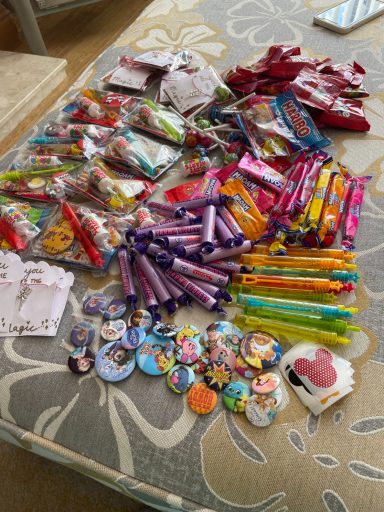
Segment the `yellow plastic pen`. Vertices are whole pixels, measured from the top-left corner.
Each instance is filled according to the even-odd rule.
[[[326,258],[343,259],[347,261],[355,260],[355,253],[345,251],[341,249],[312,248],[308,248],[292,246],[286,247],[287,252],[287,256],[303,257],[318,258]],[[251,252],[255,254],[265,255],[269,255],[269,246],[261,245],[254,245]]]
[[[339,281],[331,281],[327,279],[291,277],[254,275],[248,274],[232,274],[232,283],[243,284],[256,287],[260,286],[263,287],[272,287],[293,289],[310,290],[317,292],[328,292],[332,291],[339,292],[344,289],[344,285]]]
[[[357,265],[348,263],[346,263],[344,259],[322,258],[301,257],[285,256],[272,256],[253,254],[243,254],[240,261],[243,264],[258,266],[272,266],[276,267],[299,268],[330,270],[346,270],[351,271],[357,269]]]

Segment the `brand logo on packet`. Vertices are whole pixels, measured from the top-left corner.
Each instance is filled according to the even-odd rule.
[[[328,199],[328,204],[331,205],[336,205],[338,202],[338,197],[336,193],[330,193]]]
[[[281,189],[283,188],[283,184],[281,180],[278,179],[278,177],[276,177],[268,173],[265,173],[262,178],[262,181],[268,183],[270,183],[274,185],[278,188]]]
[[[217,180],[213,178],[210,178],[208,181],[205,192],[206,197],[207,196],[211,196],[213,192],[215,186],[217,182]]]
[[[292,125],[298,136],[302,138],[307,136],[311,133],[311,129],[310,129],[298,108],[291,99],[282,104],[282,108],[290,121]]]
[[[255,183],[253,181],[238,170],[236,170],[228,177],[234,180],[239,179],[248,190],[252,192],[258,189],[260,187]]]
[[[248,211],[251,207],[252,206],[248,205],[241,195],[238,193],[233,196],[233,197],[240,205],[244,211]]]

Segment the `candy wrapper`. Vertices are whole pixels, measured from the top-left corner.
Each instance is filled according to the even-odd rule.
[[[190,182],[181,184],[175,187],[164,192],[164,195],[169,202],[172,203],[180,201],[183,201],[191,199],[193,193],[196,188],[200,183],[200,180],[195,180]]]
[[[301,150],[313,150],[321,148],[330,144],[330,140],[320,134],[307,112],[292,92],[288,91],[267,102],[262,102],[253,105],[250,109],[237,114],[236,118],[239,125],[249,139],[256,158],[269,158],[277,156],[288,156]]]
[[[56,156],[64,159],[79,160],[88,160],[96,153],[97,147],[92,140],[85,136],[84,138],[72,143],[53,143],[31,144],[30,143],[29,150],[37,155],[43,155]]]
[[[44,127],[42,135],[29,139],[29,143],[38,144],[58,144],[62,143],[75,142],[84,138],[85,136],[96,144],[105,143],[108,138],[114,133],[114,129],[112,128],[103,127],[91,124],[81,124],[61,123],[50,123]]]
[[[345,250],[352,250],[356,247],[353,244],[358,228],[361,210],[364,196],[365,184],[369,182],[372,178],[372,176],[365,176],[361,177],[353,177],[351,180],[353,184],[346,210],[343,233],[342,248]]]
[[[360,100],[344,98],[338,97],[329,110],[322,112],[318,111],[314,112],[314,120],[318,127],[323,127],[327,126],[357,131],[370,131],[370,125],[365,115],[363,104]]]
[[[66,264],[89,270],[105,271],[122,240],[122,234],[128,227],[134,223],[134,216],[119,217],[100,211],[95,210],[71,203],[63,202],[55,208],[49,220],[44,226],[39,236],[35,238],[30,248],[31,255],[59,261]]]
[[[150,197],[157,188],[157,186],[149,181],[126,173],[111,169],[101,158],[96,157],[90,161],[79,171],[68,176],[61,181],[82,195],[96,202],[104,208],[112,212],[123,214],[127,214],[134,210],[137,206]]]
[[[240,161],[239,164],[239,168],[245,171],[254,178],[257,182],[276,193],[280,193],[286,184],[287,178],[276,171],[263,162],[254,158],[250,153],[246,153]]]
[[[130,129],[125,129],[117,132],[116,134],[103,150],[100,150],[100,154],[108,160],[122,164],[131,167],[153,180],[157,178],[174,164],[181,155],[181,151],[167,144],[158,142]]]
[[[355,87],[359,87],[362,83],[365,76],[366,71],[362,66],[355,62],[351,65],[346,63],[336,64],[332,64],[326,63],[319,67],[319,71],[327,75],[331,75],[335,77],[341,78],[347,81],[350,86]]]
[[[11,250],[22,251],[26,249],[31,240],[39,234],[43,225],[46,221],[52,210],[51,208],[42,206],[32,206],[28,203],[17,201],[11,198],[0,195],[0,250]]]
[[[354,383],[352,376],[354,372],[349,362],[331,351],[324,346],[314,343],[300,343],[292,348],[283,355],[279,364],[280,370],[283,376],[292,387],[297,394],[302,403],[311,410],[314,415],[318,415],[353,390],[352,386]]]
[[[151,100],[144,98],[137,105],[127,117],[126,122],[132,126],[179,144],[183,144],[186,133],[186,129],[183,123],[179,117],[162,105],[156,103]]]
[[[336,99],[348,84],[348,80],[340,77],[321,74],[308,68],[303,68],[291,85],[292,89],[299,100],[307,105],[323,110],[329,110]]]
[[[102,81],[110,85],[113,85],[142,92],[145,91],[152,82],[156,76],[156,73],[152,70],[145,67],[141,64],[137,62],[131,57],[124,55],[119,58],[118,66],[113,69],[101,78]]]
[[[134,58],[134,62],[144,66],[166,72],[174,71],[180,68],[187,67],[192,58],[189,50],[184,50],[174,53],[158,50],[149,51]]]
[[[254,204],[252,199],[248,193],[240,180],[233,180],[221,187],[220,192],[232,196],[233,200],[228,202],[226,206],[233,216],[249,240],[256,240],[260,238],[266,230],[267,224],[265,219]]]
[[[10,166],[10,170],[19,169],[39,169],[55,167],[62,165],[64,162],[60,158],[56,156],[46,155],[38,155],[32,152],[28,149],[24,149],[18,153],[16,157]]]
[[[322,245],[326,236],[330,237],[330,236],[334,237],[336,235],[335,228],[336,221],[341,207],[344,193],[345,184],[345,180],[343,175],[339,173],[335,173],[332,178],[327,194],[322,211],[318,230],[316,234],[317,242],[318,245]]]
[[[212,196],[218,193],[220,188],[222,185],[221,181],[216,177],[216,169],[211,169],[206,172],[197,185],[194,190],[191,196],[191,199],[196,199],[208,197]]]
[[[6,171],[0,174],[0,190],[16,196],[45,201],[61,199],[67,196],[65,186],[61,184],[61,180],[77,170],[81,167],[82,163],[67,163],[55,167],[45,168],[31,168]]]
[[[123,119],[134,107],[140,99],[131,96],[105,91],[101,91],[94,89],[83,89],[70,104],[69,104],[62,110],[73,118],[78,119],[87,123],[95,124],[108,127],[117,128],[123,126]]]

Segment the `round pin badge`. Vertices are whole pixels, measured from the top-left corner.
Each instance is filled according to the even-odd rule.
[[[109,341],[116,341],[121,339],[127,329],[126,323],[121,319],[116,320],[111,320],[104,323],[101,328],[101,335],[104,340]]]
[[[276,339],[269,333],[261,331],[252,331],[245,336],[241,344],[241,355],[248,364],[256,368],[263,369],[270,368],[277,364],[280,361],[282,353],[282,348]]]
[[[113,320],[121,318],[125,313],[127,308],[125,301],[124,301],[120,299],[113,299],[108,305],[105,311],[104,310],[103,318],[106,320]]]
[[[271,398],[274,402],[275,406],[277,407],[281,404],[283,395],[281,387],[278,387],[272,392],[267,395],[260,395],[264,398],[268,398],[267,397]]]
[[[136,360],[137,364],[142,371],[150,375],[161,375],[167,373],[174,365],[176,361],[174,353],[174,342],[170,339],[166,339],[153,334],[151,334],[145,337],[144,343],[136,350]]]
[[[142,345],[144,341],[146,336],[146,332],[141,328],[136,328],[132,327],[127,329],[127,330],[122,337],[121,342],[123,348],[129,350],[135,349]]]
[[[142,328],[146,331],[147,331],[151,328],[152,324],[152,317],[150,313],[146,310],[140,310],[135,310],[130,316],[128,320],[128,326],[133,327],[138,327]]]
[[[167,377],[167,383],[169,388],[176,393],[180,394],[185,392],[189,390],[195,380],[195,375],[193,371],[189,366],[183,365],[176,365],[168,372]]]
[[[94,325],[90,322],[85,320],[79,322],[72,328],[70,336],[71,343],[76,346],[79,347],[87,346],[91,344],[95,337],[95,330]]]
[[[206,330],[203,336],[205,346],[211,351],[218,346],[226,346],[232,350],[236,355],[239,353],[241,342],[245,336],[239,328],[230,322],[224,321],[219,321],[209,325]]]
[[[268,373],[263,373],[253,379],[251,386],[254,393],[259,394],[267,394],[271,393],[279,387],[280,383],[280,378],[278,375],[271,372],[266,372]]]
[[[110,342],[100,349],[96,357],[96,363],[95,368],[98,375],[104,380],[110,382],[118,382],[127,378],[133,371],[136,365],[135,354],[134,350],[126,350],[122,347],[120,342]]]
[[[262,369],[255,368],[249,365],[248,364],[243,358],[240,354],[237,356],[236,363],[236,371],[243,377],[250,379],[252,379],[258,376],[262,371]]]
[[[66,220],[61,220],[59,223],[52,226],[46,230],[42,237],[41,242],[43,250],[47,253],[51,255],[55,255],[63,252],[70,248],[74,241],[74,233],[69,222]]]
[[[226,362],[231,369],[232,373],[235,370],[236,366],[236,356],[234,352],[229,348],[225,346],[221,346],[213,349],[210,354],[210,360],[220,360]]]
[[[230,382],[232,373],[230,367],[223,361],[210,361],[208,364],[204,373],[204,380],[207,385],[211,388],[217,391],[223,390]]]
[[[209,354],[208,352],[203,350],[198,358],[196,362],[191,365],[190,364],[191,369],[196,373],[194,374],[203,374],[205,371],[206,367],[209,362]]]
[[[230,410],[237,413],[244,413],[246,404],[250,396],[250,390],[247,385],[240,381],[230,383],[225,387],[223,397],[224,405]]]
[[[198,361],[199,357],[202,352],[202,347],[197,337],[189,337],[188,334],[190,331],[183,329],[184,333],[183,337],[178,335],[181,333],[177,333],[176,340],[175,354],[177,361],[178,361],[184,364],[193,364]]]
[[[153,333],[161,337],[173,338],[175,336],[179,329],[176,325],[164,323],[162,322],[157,322],[153,327],[152,332],[153,330]]]
[[[78,374],[83,374],[88,372],[94,367],[95,363],[95,358],[93,352],[87,347],[79,347],[71,352],[68,359],[68,366],[71,371]]]
[[[85,313],[91,315],[96,314],[104,310],[107,304],[108,300],[105,294],[99,292],[87,297],[86,298],[83,303],[83,309]]]
[[[186,338],[192,339],[197,342],[200,343],[200,339],[201,335],[200,330],[196,327],[190,324],[186,324],[179,328],[176,335],[176,342]]]
[[[256,426],[260,427],[264,427],[269,426],[273,422],[276,417],[277,413],[276,406],[273,399],[269,395],[265,396],[259,395],[254,395],[249,398],[245,407],[245,412],[246,416],[250,423]]]
[[[217,402],[217,395],[215,391],[211,389],[204,383],[200,383],[192,386],[188,393],[187,401],[189,406],[195,413],[203,415],[212,412],[216,406]]]

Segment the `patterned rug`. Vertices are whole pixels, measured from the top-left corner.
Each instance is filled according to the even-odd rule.
[[[116,63],[119,55],[126,53],[132,55],[151,49],[191,49],[199,60],[223,70],[234,63],[251,64],[273,43],[298,44],[310,55],[329,56],[336,62],[360,62],[367,70],[366,84],[372,95],[364,101],[372,129],[366,134],[340,130],[324,132],[333,139],[335,158],[351,168],[354,174],[374,176],[365,196],[356,251],[362,278],[352,302],[361,309],[356,322],[364,328],[355,336],[350,346],[335,349],[353,363],[356,380],[354,392],[318,417],[309,414],[289,388],[284,387],[282,409],[276,422],[267,429],[256,429],[243,417],[224,410],[221,404],[207,417],[195,416],[187,406],[185,398],[168,393],[164,379],[155,380],[139,372],[118,385],[103,383],[94,372],[77,380],[66,367],[68,332],[81,311],[81,300],[87,290],[102,290],[115,296],[121,293],[117,266],[112,266],[107,277],[101,278],[79,272],[56,339],[6,338],[0,346],[0,387],[1,437],[24,448],[49,457],[161,510],[238,512],[243,511],[347,512],[367,510],[377,512],[382,510],[384,471],[383,453],[384,417],[382,402],[384,349],[382,342],[383,260],[384,237],[384,150],[384,18],[379,18],[345,36],[312,25],[313,15],[335,2],[320,0],[239,0],[155,0],[120,38],[87,69],[73,87],[53,108],[39,125],[54,119],[65,104],[84,85],[96,86],[100,77]],[[177,323],[192,322],[202,330],[213,318],[196,306],[192,313],[180,311],[175,318]],[[38,131],[37,126],[0,161],[3,169],[10,162],[25,139]],[[165,190],[180,180],[173,174],[162,180]]]

